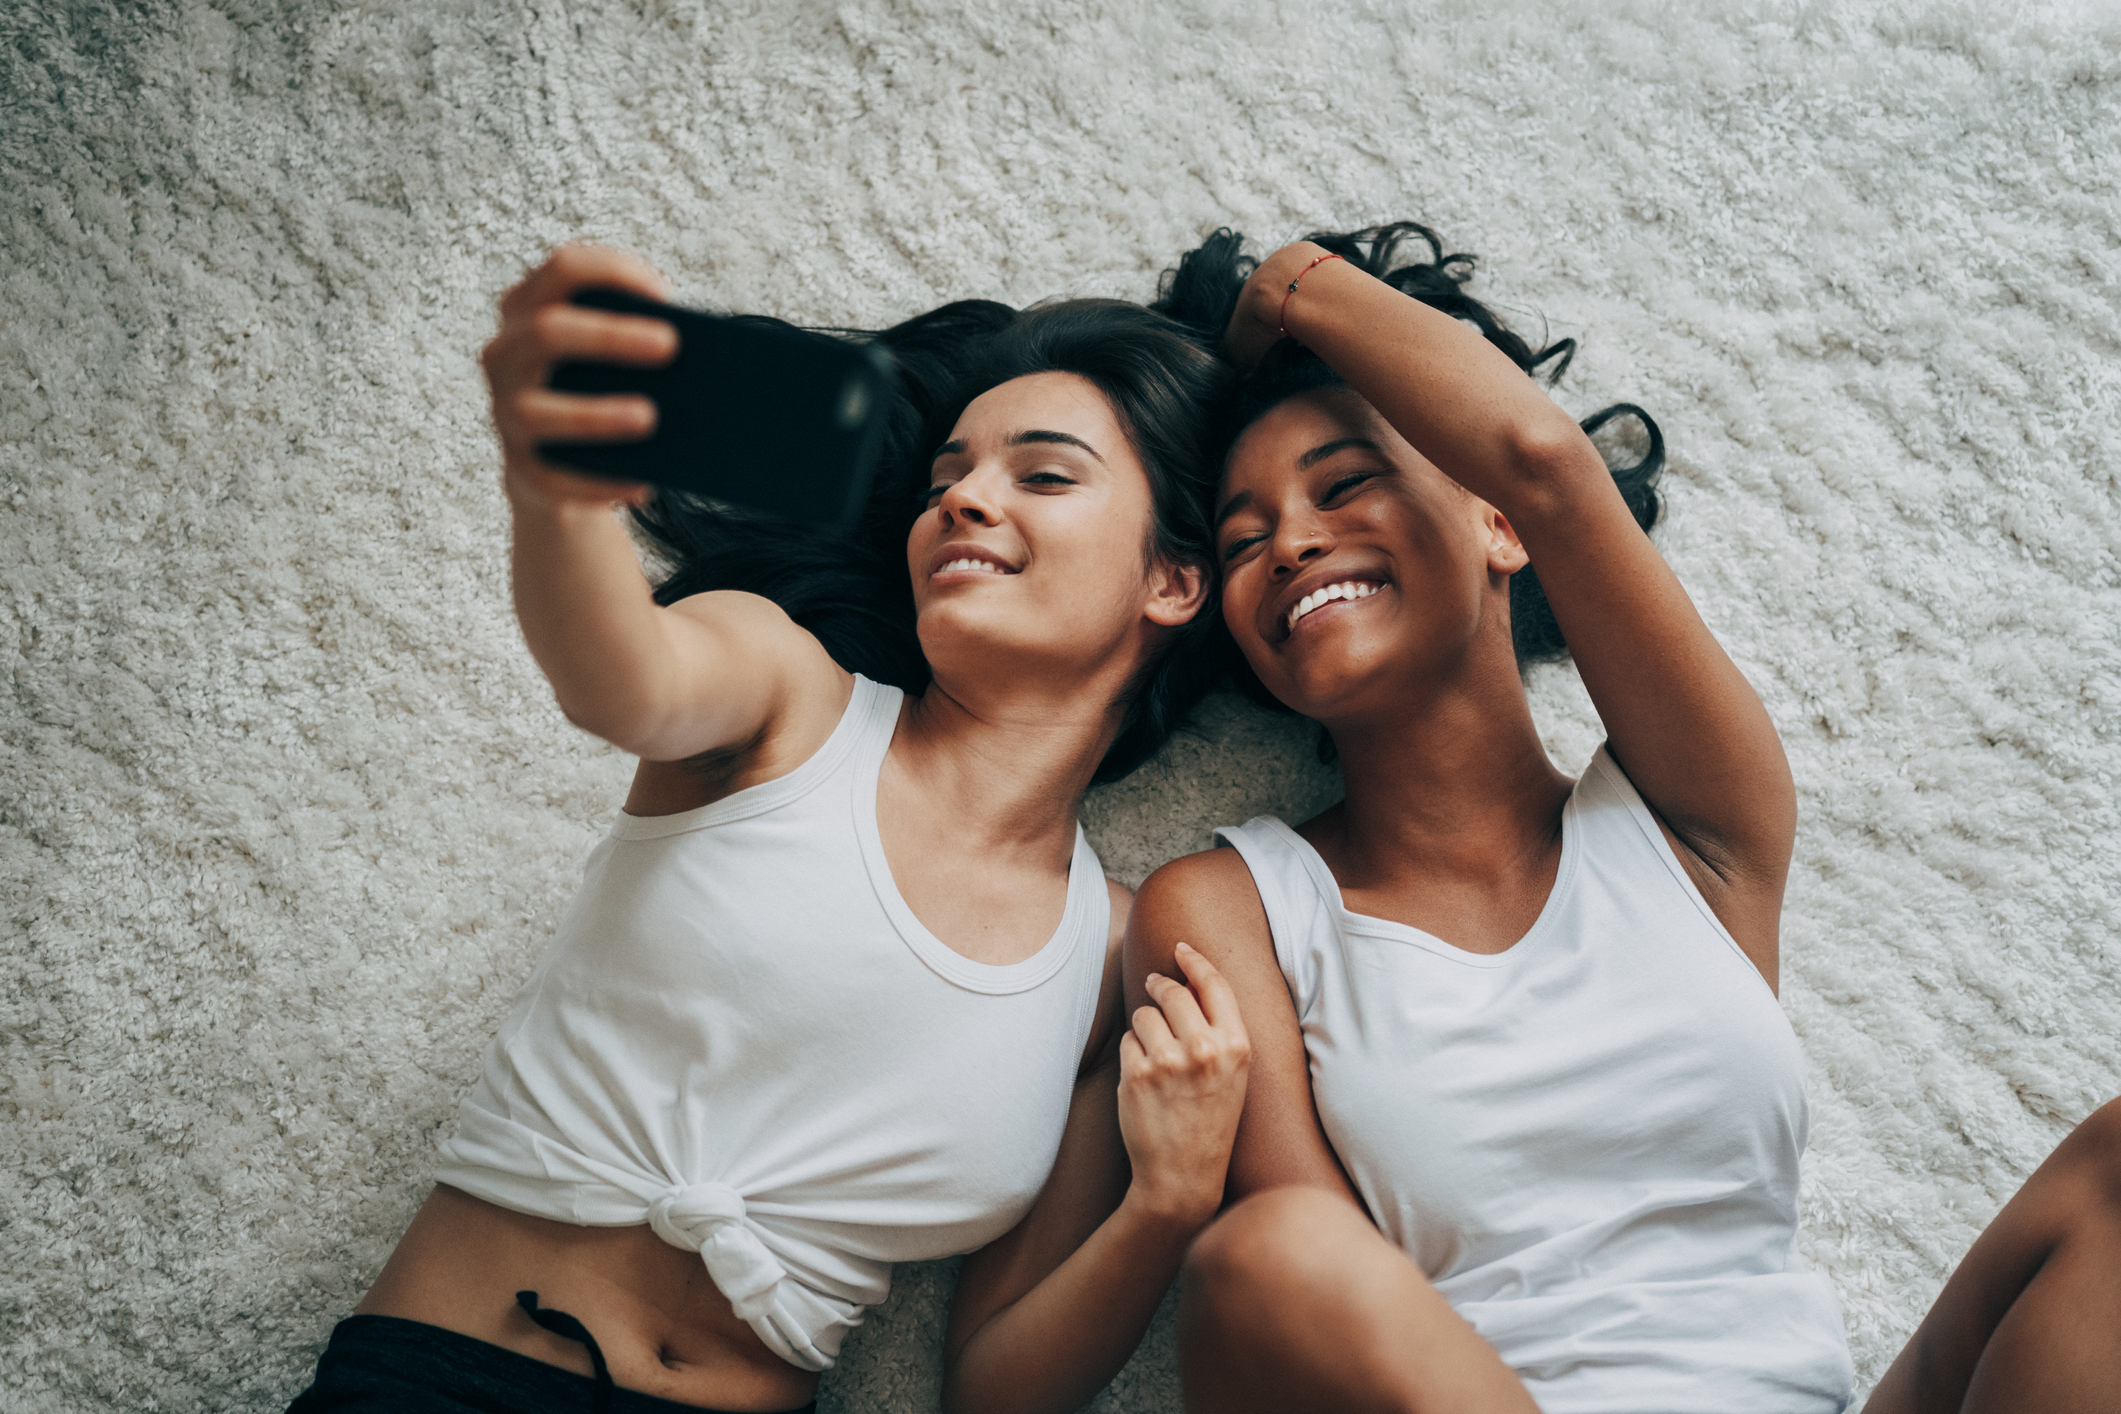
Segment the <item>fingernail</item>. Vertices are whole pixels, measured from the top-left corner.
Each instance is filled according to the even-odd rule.
[[[1178,949],[1190,952],[1197,951],[1188,943],[1181,941],[1176,945]]]

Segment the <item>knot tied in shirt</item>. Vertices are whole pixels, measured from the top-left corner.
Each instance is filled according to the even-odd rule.
[[[710,1183],[673,1188],[649,1204],[649,1224],[657,1236],[672,1246],[698,1251],[715,1285],[729,1299],[736,1315],[748,1323],[770,1310],[772,1292],[787,1273],[745,1221],[746,1207],[742,1196],[726,1184]]]

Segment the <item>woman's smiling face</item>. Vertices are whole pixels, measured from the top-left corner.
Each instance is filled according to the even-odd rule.
[[[1216,542],[1226,624],[1263,685],[1293,710],[1326,721],[1405,703],[1421,682],[1446,678],[1486,627],[1508,641],[1508,574],[1523,563],[1522,552],[1503,518],[1424,459],[1361,396],[1343,388],[1308,391],[1279,404],[1245,430],[1231,451],[1218,500]]]
[[[1091,671],[1131,648],[1155,592],[1148,548],[1154,520],[1149,475],[1110,402],[1096,384],[1076,373],[1046,372],[1015,378],[971,402],[934,458],[927,507],[909,534],[908,553],[922,646],[940,675],[993,663],[996,653]]]

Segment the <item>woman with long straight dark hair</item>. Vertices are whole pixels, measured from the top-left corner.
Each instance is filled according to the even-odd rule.
[[[1224,983],[1191,953],[1125,1017],[1116,962],[1128,895],[1107,882],[1076,818],[1087,785],[1131,770],[1167,735],[1203,682],[1198,617],[1211,592],[1202,498],[1208,421],[1227,376],[1205,344],[1168,320],[1119,301],[953,305],[876,336],[901,375],[876,502],[859,538],[843,542],[677,500],[646,505],[641,516],[669,571],[653,590],[614,509],[646,495],[545,464],[537,443],[641,437],[653,422],[645,399],[559,394],[546,378],[565,359],[656,365],[675,351],[670,325],[571,305],[590,286],[663,297],[658,276],[619,252],[564,249],[503,298],[501,331],[485,353],[513,518],[514,595],[527,642],[570,720],[641,758],[630,795],[442,1147],[438,1183],[354,1316],[339,1326],[297,1410],[789,1410],[806,1406],[847,1331],[887,1292],[893,1262],[965,1253],[945,1344],[947,1409],[1064,1412],[1091,1398],[1131,1353],[1191,1239],[1216,1211],[1245,1078],[1247,1042]]]
[[[1234,848],[1174,860],[1143,884],[1129,929],[1130,977],[1168,968],[1181,938],[1209,953],[1239,996],[1255,1051],[1225,1212],[1193,1248],[1182,1285],[1181,1354],[1189,1407],[1205,1411],[1697,1411],[1701,1414],[1839,1414],[1854,1382],[1836,1298],[1796,1257],[1798,1166],[1808,1128],[1800,1054],[1776,1000],[1779,912],[1796,826],[1796,791],[1772,721],[1649,540],[1663,440],[1646,412],[1621,404],[1578,426],[1529,376],[1566,365],[1570,343],[1535,351],[1462,288],[1472,266],[1421,226],[1407,223],[1290,244],[1255,266],[1223,231],[1180,265],[1161,306],[1212,331],[1245,369],[1213,508],[1224,618],[1252,692],[1320,723],[1345,775],[1345,800],[1295,828],[1269,816],[1219,832]],[[2121,1383],[2121,1104],[2108,1104],[2072,1133],[1983,1234],[1871,1401],[1874,1411],[2111,1410]],[[1572,656],[1609,737],[1579,780],[1557,772],[1540,745],[1520,674],[1525,663]],[[1586,434],[1615,417],[1640,423],[1647,454],[1616,470]]]

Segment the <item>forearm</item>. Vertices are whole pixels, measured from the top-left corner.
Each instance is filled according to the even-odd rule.
[[[947,1414],[1066,1414],[1091,1400],[1131,1356],[1181,1265],[1188,1246],[1213,1213],[1180,1217],[1154,1212],[1131,1188],[1125,1200],[1068,1259],[1013,1304],[996,1313],[968,1340],[946,1372],[942,1404]]]
[[[1341,261],[1328,261],[1306,272],[1285,310],[1286,331],[1322,358],[1420,453],[1462,486],[1517,520],[1542,510],[1536,499],[1543,493],[1610,495],[1613,489],[1596,452],[1578,426],[1515,362],[1474,329]]]
[[[665,711],[670,671],[666,631],[627,534],[609,506],[579,502],[555,504],[520,495],[512,499],[513,527],[511,562],[514,603],[528,648],[552,685],[558,705],[572,722],[624,748],[637,750],[643,738],[651,736]]]

